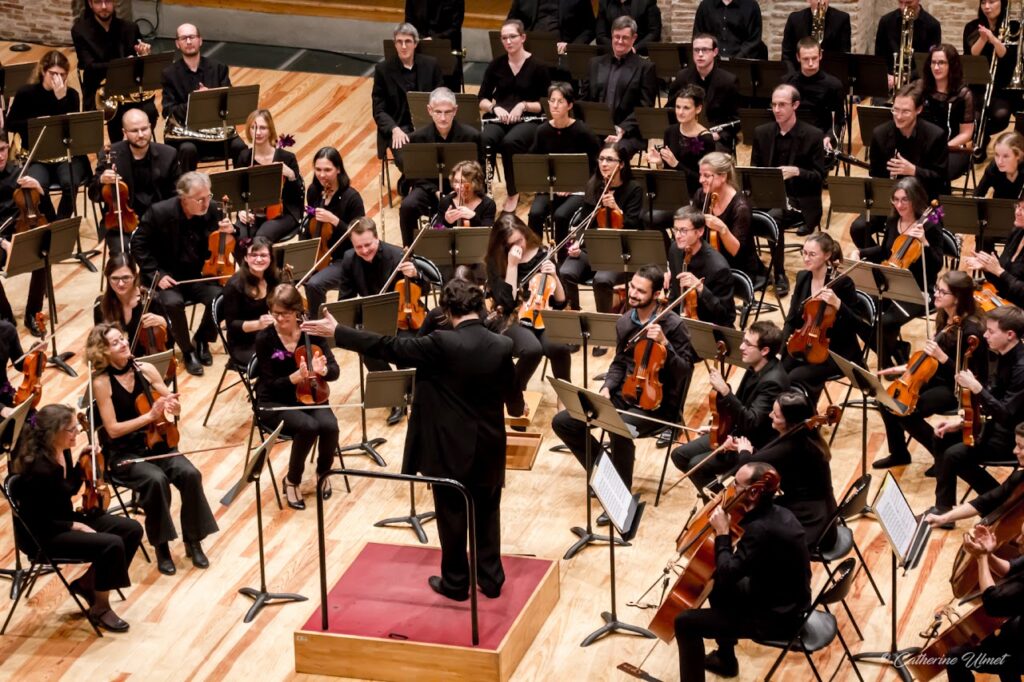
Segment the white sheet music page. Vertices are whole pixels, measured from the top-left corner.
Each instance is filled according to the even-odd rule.
[[[624,533],[628,528],[631,520],[629,515],[633,498],[608,456],[602,453],[594,469],[591,480],[591,486],[612,522],[620,534]]]
[[[887,474],[874,505],[873,509],[889,540],[901,561],[905,559],[910,549],[917,528],[918,522],[913,511],[891,473]]]

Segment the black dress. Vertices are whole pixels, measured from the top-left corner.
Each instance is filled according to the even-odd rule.
[[[294,231],[302,219],[304,206],[304,184],[296,157],[292,152],[279,148],[274,148],[273,163],[282,163],[292,170],[295,180],[283,180],[281,197],[283,210],[279,216],[269,219],[264,215],[257,218],[253,226],[235,226],[240,228],[240,236],[262,236],[275,243],[284,239]],[[252,162],[252,148],[247,147],[239,156],[235,164],[236,168],[248,167]]]
[[[248,332],[243,329],[243,324],[247,321],[255,321],[269,312],[266,298],[254,298],[247,291],[243,274],[239,270],[225,286],[223,292],[223,309],[222,316],[226,324],[228,346],[233,360],[245,367],[255,351],[255,345],[257,332]],[[272,288],[268,281],[267,292]]]
[[[752,227],[752,214],[750,202],[743,193],[737,191],[733,198],[717,217],[723,221],[739,242],[740,247],[736,254],[732,255],[722,245],[721,252],[731,268],[741,270],[754,279],[761,275],[766,268],[757,256]],[[692,196],[691,205],[702,211],[704,204],[704,190],[700,189]],[[704,233],[709,233],[710,227]]]
[[[664,143],[672,152],[679,163],[673,169],[683,173],[686,179],[687,187],[691,196],[697,193],[700,187],[699,178],[699,161],[707,154],[715,150],[715,142],[710,131],[704,131],[693,137],[687,136],[680,131],[678,124],[667,127],[664,136]]]

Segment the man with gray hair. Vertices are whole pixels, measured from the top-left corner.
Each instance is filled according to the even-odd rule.
[[[595,31],[597,44],[608,49],[612,44],[612,26],[616,19],[625,16],[635,20],[637,37],[634,47],[637,53],[647,55],[647,43],[660,41],[662,33],[662,16],[656,0],[599,0]]]
[[[230,220],[221,217],[222,205],[212,201],[210,177],[204,173],[194,171],[183,174],[176,186],[177,196],[153,204],[141,220],[137,230],[133,233],[131,250],[140,267],[142,277],[147,286],[155,280],[156,286],[155,302],[162,307],[171,324],[171,332],[183,355],[186,369],[191,375],[202,376],[204,367],[213,364],[208,343],[216,338],[217,332],[210,310],[213,299],[221,293],[221,285],[216,281],[189,283],[178,283],[202,278],[203,263],[210,257],[209,236],[216,231],[232,234],[235,230]],[[189,326],[185,311],[186,303],[201,303],[204,307],[200,325],[194,337],[189,338]]]

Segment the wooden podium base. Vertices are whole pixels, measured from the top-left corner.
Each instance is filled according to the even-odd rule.
[[[480,645],[472,647],[469,602],[455,602],[434,593],[427,584],[427,577],[439,573],[440,549],[426,547],[368,543],[328,596],[329,631],[321,631],[321,612],[318,608],[303,628],[294,634],[296,672],[379,680],[489,680],[504,682],[509,679],[559,599],[558,562],[515,556],[502,557],[507,579],[499,599],[478,598]]]

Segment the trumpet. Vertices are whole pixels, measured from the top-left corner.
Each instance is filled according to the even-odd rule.
[[[827,5],[825,0],[819,0],[812,11],[812,27],[811,34],[820,46],[823,42],[825,26],[825,17],[827,10]]]
[[[899,50],[894,56],[895,65],[894,92],[898,90],[910,80],[912,72],[913,46],[913,27],[916,16],[915,10],[908,6],[901,11],[901,26]]]

